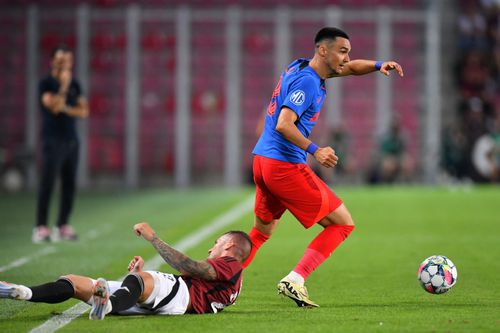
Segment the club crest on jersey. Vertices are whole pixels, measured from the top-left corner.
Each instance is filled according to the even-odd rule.
[[[305,100],[305,93],[301,90],[296,90],[291,94],[290,99],[291,102],[296,105],[299,106],[303,104]]]

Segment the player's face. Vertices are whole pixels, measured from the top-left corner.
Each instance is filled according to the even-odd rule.
[[[63,67],[64,69],[71,70],[73,67],[73,54],[70,52],[65,52],[64,54],[64,58]]]
[[[65,70],[71,70],[73,66],[73,57],[72,52],[68,52],[61,50],[60,50],[55,53],[53,58],[52,61],[52,67],[56,70],[60,71],[64,69]]]
[[[224,250],[225,250],[225,246],[227,242],[227,235],[223,235],[216,240],[214,245],[208,252],[209,256],[207,257],[210,259],[214,259],[220,257]]]
[[[58,50],[54,55],[52,59],[52,67],[57,70],[61,70],[64,66],[65,60],[65,52],[61,50]]]
[[[335,40],[324,44],[325,49],[324,54],[324,59],[331,72],[335,74],[341,74],[343,70],[346,63],[350,61],[349,54],[351,50],[350,40],[338,36]]]

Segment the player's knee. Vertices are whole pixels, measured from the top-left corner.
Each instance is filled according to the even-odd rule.
[[[60,276],[59,280],[66,280],[71,284],[73,288],[75,293],[75,297],[81,300],[86,301],[90,298],[93,292],[93,284],[92,279],[88,278],[88,277],[71,274]]]
[[[354,226],[354,222],[351,215],[350,214],[346,214],[340,218],[335,219],[335,222],[332,224],[341,225],[350,226]]]
[[[261,232],[262,233],[271,236],[273,232],[277,226],[280,220],[276,219],[268,221],[262,219],[255,215],[255,219],[254,228]]]
[[[64,275],[59,277],[60,280],[65,280],[69,282],[74,285],[75,285],[78,279],[78,277],[77,275],[69,274],[68,275]]]
[[[342,205],[323,219],[323,220],[319,223],[325,227],[329,225],[345,225],[354,226],[354,222],[352,217],[350,213],[345,206],[346,205]]]
[[[351,215],[349,211],[347,211],[347,213],[344,219],[344,221],[343,225],[347,225],[354,226],[355,224]]]

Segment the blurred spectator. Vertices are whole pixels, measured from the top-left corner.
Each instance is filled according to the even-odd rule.
[[[466,177],[476,181],[483,181],[496,179],[492,164],[495,159],[494,143],[498,134],[497,120],[499,111],[497,109],[500,103],[499,93],[500,73],[500,27],[499,23],[500,3],[494,0],[462,0],[460,4],[461,13],[458,20],[459,34],[458,50],[459,54],[456,71],[458,89],[460,93],[460,100],[458,110],[458,124],[451,130],[445,131],[443,146],[443,167],[453,176],[460,178]],[[454,167],[451,163],[457,163]]]
[[[400,121],[397,119],[393,119],[388,132],[382,138],[379,145],[379,149],[374,158],[370,172],[368,181],[371,183],[391,183],[397,181],[410,181],[413,175],[415,167],[414,159],[407,153],[406,146],[406,140],[402,132]]]
[[[79,149],[79,141],[76,129],[75,118],[86,118],[88,114],[88,106],[78,82],[72,75],[73,63],[73,54],[66,46],[60,45],[53,50],[51,56],[51,72],[39,82],[39,101],[42,118],[42,149],[43,147],[41,177],[38,195],[37,216],[36,226],[33,230],[32,240],[35,244],[47,241],[76,240],[77,236],[73,229],[69,224],[69,217],[71,213],[76,189],[76,180]],[[57,226],[50,232],[48,225],[50,202],[54,186],[58,177],[61,177],[61,198]]]
[[[492,180],[497,181],[495,182],[500,182],[500,112],[498,112],[495,119],[493,131],[492,132],[492,136],[494,144],[493,157],[492,155],[493,171]]]
[[[460,92],[463,98],[469,98],[475,96],[480,96],[482,92],[486,89],[487,80],[488,78],[489,68],[487,67],[485,57],[483,53],[476,50],[472,50],[467,52],[459,62],[458,83],[460,88]]]
[[[460,41],[460,46],[462,49],[481,48],[485,48],[487,44],[486,37],[487,26],[485,17],[480,11],[479,4],[475,1],[462,1],[464,10],[462,12],[459,17],[458,23],[459,31],[461,36]]]
[[[459,116],[462,122],[466,137],[469,142],[473,142],[475,140],[481,135],[487,133],[487,123],[491,121],[495,113],[493,105],[484,101],[484,100],[478,97],[472,97],[462,102],[459,107]]]
[[[454,124],[447,127],[443,133],[442,156],[441,164],[444,170],[451,176],[458,179],[466,178],[468,174],[468,160],[467,139],[462,128],[458,124]]]
[[[325,145],[332,146],[339,159],[337,165],[333,168],[325,168],[320,166],[316,163],[311,165],[316,173],[321,179],[327,183],[337,182],[342,179],[352,182],[356,181],[352,177],[356,177],[356,170],[357,166],[355,161],[349,154],[350,149],[352,149],[351,144],[351,138],[344,125],[338,125],[330,129],[326,142],[322,143]]]

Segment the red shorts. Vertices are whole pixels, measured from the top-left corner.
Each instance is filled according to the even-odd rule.
[[[254,181],[256,185],[256,194],[254,211],[257,216],[265,221],[269,221],[280,218],[287,208],[306,229],[318,222],[341,205],[343,201],[336,196],[322,180],[316,175],[308,165],[285,162],[265,157],[255,154],[253,162],[253,169]]]

